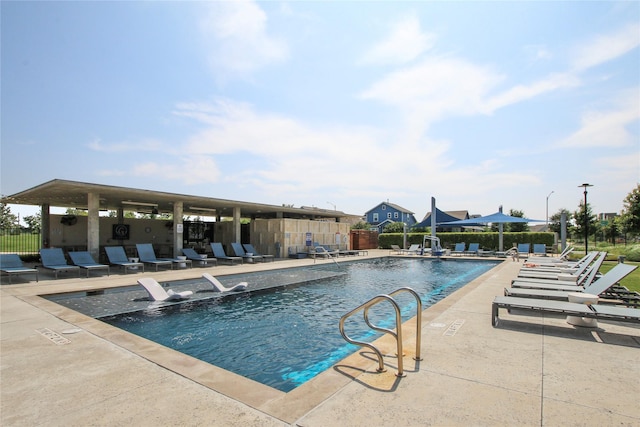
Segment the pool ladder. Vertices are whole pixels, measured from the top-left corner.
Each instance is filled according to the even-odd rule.
[[[417,311],[416,317],[416,348],[414,360],[418,361],[423,359],[420,357],[421,337],[421,326],[422,304],[420,297],[412,288],[404,287],[390,293],[376,296],[341,317],[339,326],[341,334],[346,341],[352,344],[357,345],[371,349],[377,356],[379,365],[377,371],[381,373],[385,371],[383,356],[380,350],[372,344],[362,341],[358,341],[351,338],[344,332],[344,324],[347,318],[362,310],[365,323],[372,329],[379,332],[391,334],[396,340],[398,361],[398,368],[397,377],[404,377],[403,366],[402,320],[400,307],[391,296],[403,292],[407,292],[413,295],[416,299],[417,303],[416,307]],[[391,329],[383,328],[375,325],[370,322],[368,314],[370,308],[383,301],[388,301],[395,310],[395,319],[396,325],[395,332]]]

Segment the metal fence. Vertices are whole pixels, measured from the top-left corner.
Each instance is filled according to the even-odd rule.
[[[20,255],[33,255],[38,254],[41,246],[41,233],[37,231],[26,230],[21,228],[13,228],[9,229],[0,229],[0,253],[16,253]]]

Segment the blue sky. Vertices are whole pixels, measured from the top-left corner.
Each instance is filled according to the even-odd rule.
[[[430,208],[430,197],[436,197],[438,208],[487,215],[503,208],[522,210],[529,218],[544,219],[548,194],[550,216],[562,207],[574,211],[584,196],[580,184],[590,182],[589,201],[595,212],[620,212],[624,198],[640,181],[640,2],[422,2],[418,1],[284,2],[6,2],[1,3],[1,193],[7,196],[55,178],[279,205],[314,206],[360,215],[386,199],[413,211],[419,221]]]

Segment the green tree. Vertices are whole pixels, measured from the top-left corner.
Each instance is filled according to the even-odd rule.
[[[10,207],[4,203],[0,203],[0,229],[4,229],[3,230],[17,227],[19,225],[17,216],[12,213]]]
[[[89,211],[80,209],[74,208],[67,208],[65,212],[65,215],[87,216],[88,216],[88,212]]]
[[[528,223],[509,223],[508,226],[508,231],[513,232],[525,232],[529,231],[529,227]],[[510,209],[509,214],[511,216],[521,218],[525,218],[524,212],[522,211],[517,210],[513,209]]]
[[[636,234],[640,233],[640,183],[627,196],[624,200],[620,220],[620,225],[623,232],[628,233]]]
[[[27,224],[27,228],[33,233],[39,233],[41,230],[41,214],[39,213],[34,214],[36,215],[25,216],[23,219],[26,224]]]
[[[362,221],[359,221],[359,222],[352,225],[351,228],[353,230],[361,230],[359,229],[365,230],[369,230],[372,226],[370,223]]]
[[[404,231],[404,226],[406,225],[402,222],[394,222],[385,226],[383,230],[383,233],[400,233]]]
[[[561,220],[563,212],[566,216],[567,228],[567,233],[571,234],[573,226],[571,225],[572,214],[567,208],[562,208],[557,212],[549,217],[549,226],[550,230],[556,233],[560,234],[561,230]]]
[[[593,213],[589,203],[585,207],[584,202],[581,201],[578,210],[574,212],[573,217],[575,221],[575,227],[574,231],[578,237],[585,237],[585,224],[588,224],[588,235],[590,236],[594,234],[599,228],[599,224],[596,217]]]

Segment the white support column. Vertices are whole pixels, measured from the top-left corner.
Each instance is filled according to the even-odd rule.
[[[183,221],[183,202],[174,202],[173,217],[174,228],[173,239],[173,256],[176,257],[182,255],[184,228]]]
[[[88,209],[87,232],[87,249],[94,259],[99,262],[99,249],[100,235],[99,212],[99,194],[95,193],[88,193],[87,200]]]
[[[241,224],[240,220],[241,216],[241,209],[238,207],[234,207],[233,212],[233,222],[234,238],[234,242],[236,242],[240,243],[241,241]]]

